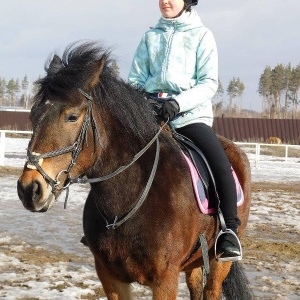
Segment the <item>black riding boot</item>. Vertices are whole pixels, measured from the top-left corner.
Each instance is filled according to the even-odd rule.
[[[218,260],[223,261],[237,261],[242,259],[242,249],[236,230],[227,229],[224,233],[222,230],[221,230],[216,240],[216,247],[220,255],[218,259]]]

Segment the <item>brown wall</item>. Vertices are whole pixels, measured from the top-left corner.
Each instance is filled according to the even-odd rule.
[[[5,130],[18,130],[31,131],[31,124],[28,117],[29,117],[29,112],[19,111],[0,111],[0,129]]]
[[[254,141],[261,142],[265,142],[270,136],[279,137],[283,143],[294,144],[300,144],[300,119],[272,119],[250,118],[215,118],[214,121],[213,128],[215,132],[228,138],[234,141],[247,142]]]
[[[234,141],[247,142],[264,142],[271,136],[279,137],[283,143],[296,144],[300,144],[300,119],[272,119],[250,118],[218,118],[220,117],[214,119],[213,128],[215,132],[228,138]],[[31,124],[29,120],[29,112],[7,111],[0,111],[0,129],[21,130],[31,130]]]

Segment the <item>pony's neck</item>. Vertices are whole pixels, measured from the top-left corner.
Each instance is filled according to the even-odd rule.
[[[92,178],[102,177],[112,173],[121,167],[129,164],[133,161],[134,157],[147,143],[131,132],[130,129],[124,129],[123,124],[114,118],[108,113],[96,111],[95,116],[102,116],[101,120],[102,124],[98,123],[101,130],[101,134],[104,138],[104,147],[100,151],[97,159],[93,167],[87,173],[87,177]],[[97,194],[106,196],[101,198],[101,205],[107,205],[106,210],[110,210],[112,206],[118,208],[117,211],[121,211],[129,207],[139,195],[139,190],[136,186],[143,186],[148,174],[152,171],[146,166],[151,162],[154,157],[152,149],[148,149],[141,157],[124,171],[112,178],[102,183],[92,185],[92,189],[97,190]]]
[[[139,199],[146,185],[152,170],[154,158],[155,158],[155,144],[148,149],[146,153],[130,166],[120,173],[107,181],[92,185],[92,193],[94,193],[97,204],[101,209],[104,215],[110,220],[117,216],[119,217],[129,212]],[[124,160],[119,160],[119,166],[115,167],[116,164],[109,163],[110,171],[107,167],[107,174],[109,174],[121,166],[123,166],[131,162],[135,154],[132,154],[129,160],[127,160],[125,164],[120,162]]]

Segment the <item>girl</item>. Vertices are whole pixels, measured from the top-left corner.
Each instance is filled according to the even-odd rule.
[[[159,6],[162,16],[156,26],[145,33],[136,51],[128,78],[128,82],[134,87],[145,91],[163,102],[158,114],[165,120],[169,121],[171,127],[194,142],[202,151],[206,157],[214,174],[218,194],[223,196],[220,200],[220,207],[223,214],[227,229],[219,237],[217,246],[221,254],[220,260],[240,260],[242,250],[237,236],[237,232],[240,222],[237,216],[236,189],[231,170],[231,165],[220,142],[212,129],[213,115],[211,100],[218,88],[218,55],[215,40],[210,30],[204,27],[198,14],[191,6],[196,5],[198,1],[178,0],[159,0]]]

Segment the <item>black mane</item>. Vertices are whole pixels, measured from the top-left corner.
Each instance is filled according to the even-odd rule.
[[[142,138],[147,140],[157,131],[157,125],[150,108],[143,97],[142,93],[136,90],[120,78],[118,78],[111,67],[110,53],[95,42],[89,42],[80,44],[72,44],[67,47],[61,58],[56,54],[49,60],[45,66],[45,70],[47,74],[45,77],[37,81],[39,87],[34,106],[41,102],[54,95],[58,98],[65,98],[70,92],[82,89],[91,76],[94,69],[92,67],[96,61],[105,58],[105,64],[100,77],[99,83],[92,92],[95,101],[101,106],[106,105],[113,116],[118,118],[123,125],[125,130],[133,132]]]

